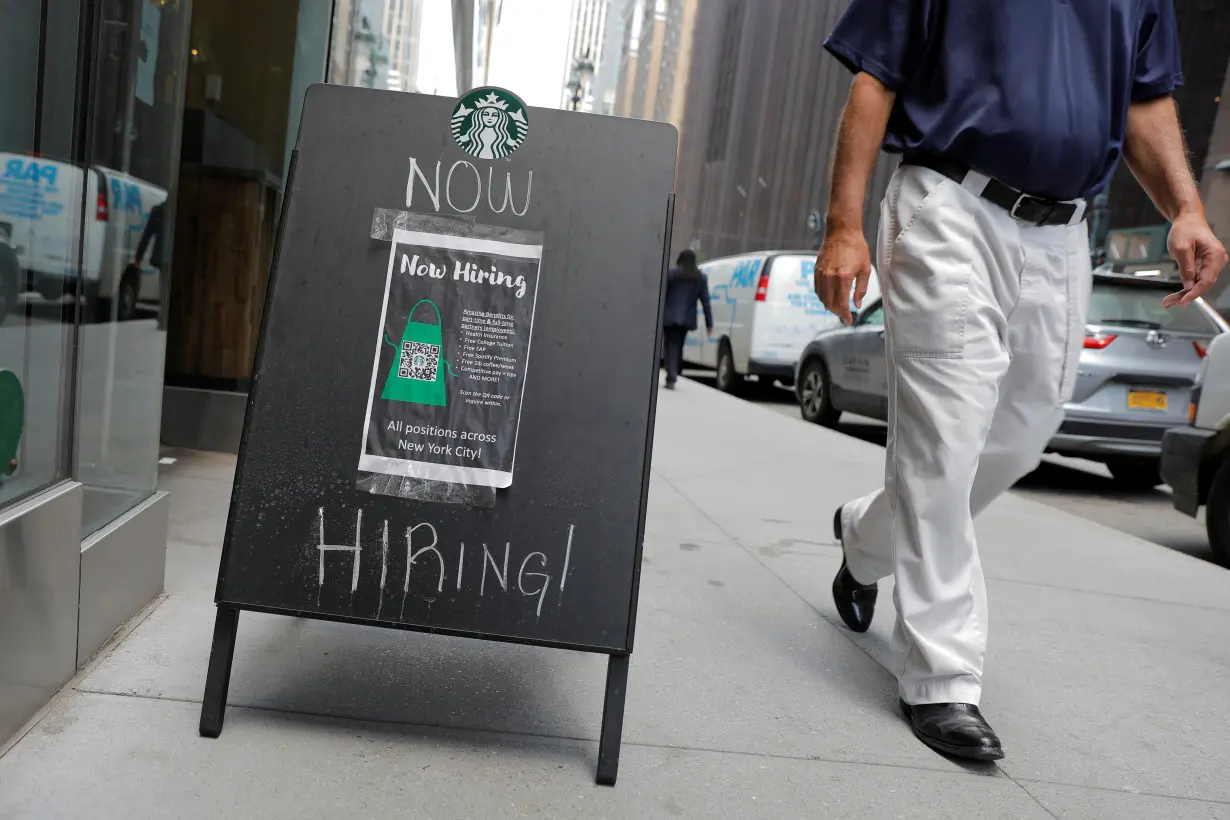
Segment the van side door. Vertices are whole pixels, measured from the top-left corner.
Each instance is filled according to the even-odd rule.
[[[710,340],[705,330],[705,319],[702,306],[697,305],[697,332],[689,333],[685,344],[684,361],[710,368],[716,368],[719,341],[724,335],[728,335],[733,318],[732,306],[726,296],[726,288],[719,288],[718,283],[728,281],[734,264],[731,260],[719,259],[699,265],[700,270],[707,278],[714,323],[715,339]]]

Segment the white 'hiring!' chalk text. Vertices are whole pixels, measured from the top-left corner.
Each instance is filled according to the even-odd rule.
[[[517,595],[535,600],[534,607],[536,618],[541,616],[545,599],[556,576],[551,575],[547,554],[536,550],[514,556],[511,541],[491,549],[485,542],[471,552],[471,565],[467,574],[467,549],[464,540],[456,544],[456,558],[446,554],[447,547],[440,544],[436,529],[431,523],[422,522],[405,528],[405,567],[401,593],[402,611],[414,580],[417,595],[432,603],[444,596],[446,585],[456,592],[477,586],[480,601],[491,595]],[[318,551],[318,604],[326,575],[326,554],[330,552],[351,553],[350,590],[352,597],[358,589],[363,542],[363,514],[361,509],[356,512],[354,544],[329,544],[326,539],[325,511],[322,506],[318,511],[318,531],[314,546]],[[381,560],[379,619],[383,608],[389,569],[390,528],[387,518],[380,529]],[[569,524],[562,567],[558,576],[558,590],[561,600],[568,576],[575,526]]]

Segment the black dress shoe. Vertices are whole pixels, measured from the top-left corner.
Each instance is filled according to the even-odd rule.
[[[956,757],[982,761],[1001,760],[1004,756],[1000,740],[981,714],[976,705],[960,703],[942,703],[910,706],[902,700],[900,706],[905,717],[910,721],[914,734],[924,743],[939,752]]]
[[[838,507],[834,517],[834,536],[843,546],[843,562],[833,582],[832,591],[834,602],[839,614],[848,627],[855,632],[865,632],[870,626],[878,593],[878,584],[863,585],[857,582],[848,570],[844,552],[844,543],[841,518],[842,508]]]

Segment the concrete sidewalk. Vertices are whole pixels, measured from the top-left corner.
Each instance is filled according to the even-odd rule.
[[[196,736],[213,616],[212,597],[234,461],[220,456],[189,454],[163,474],[174,503],[165,597],[99,658],[0,761],[0,818],[80,818],[591,817],[1230,818],[1230,572],[1020,498],[1005,497],[978,521],[993,613],[984,710],[1004,740],[1008,757],[999,765],[959,765],[922,747],[899,717],[887,650],[893,612],[886,588],[871,632],[857,637],[840,625],[827,590],[841,557],[829,526],[835,505],[880,483],[883,449],[785,418],[685,381],[676,393],[661,393],[635,655],[632,662],[619,783],[613,790],[592,785],[606,662],[594,656],[243,613],[226,729],[217,741]]]

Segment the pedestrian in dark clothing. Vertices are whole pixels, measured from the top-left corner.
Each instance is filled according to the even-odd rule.
[[[708,335],[713,335],[713,323],[707,277],[697,267],[695,254],[690,250],[684,250],[678,256],[677,265],[668,272],[667,289],[663,316],[665,365],[667,372],[666,387],[673,390],[682,364],[683,350],[688,332],[697,329],[697,301],[703,307]]]
[[[149,264],[159,271],[159,310],[157,324],[159,330],[165,330],[169,305],[169,272],[165,258],[165,228],[164,217],[166,201],[154,205],[149,213],[131,266],[138,270],[148,248],[149,252]]]

